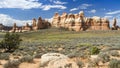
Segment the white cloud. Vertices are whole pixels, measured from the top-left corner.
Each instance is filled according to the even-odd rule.
[[[112,18],[114,16],[104,16],[104,18]]]
[[[86,9],[91,6],[93,5],[89,4],[81,4],[79,7],[70,9],[70,11],[75,11],[81,9]]]
[[[116,14],[120,13],[120,10],[117,10],[112,12],[108,12],[105,14],[113,15],[111,14]]]
[[[43,6],[43,3],[40,3],[39,0],[0,0],[0,8],[13,8],[26,9],[39,8],[43,10],[50,10],[52,8],[62,9],[66,9],[66,6],[61,5],[67,3],[68,2],[54,1],[56,4],[49,5],[45,4]],[[55,5],[58,4],[60,5]],[[51,1],[52,1],[53,0],[51,0]]]
[[[90,4],[83,4],[78,7],[81,9],[86,9],[91,6],[93,5]]]
[[[70,9],[70,11],[75,11],[80,9],[78,8],[74,8]]]
[[[52,2],[55,4],[67,4],[67,2],[55,1]]]
[[[0,14],[0,23],[2,23],[4,25],[9,26],[13,26],[14,22],[15,23],[19,26],[23,26],[26,22],[27,23],[31,24],[31,20],[18,20],[14,19],[8,15],[4,14]]]
[[[43,5],[41,8],[44,10],[50,10],[52,8],[62,9],[66,9],[67,7],[60,5]]]
[[[91,13],[96,13],[96,10],[94,9],[87,12]]]
[[[1,0],[0,3],[0,8],[16,8],[25,9],[38,8],[43,4],[41,3],[39,3],[38,0]]]

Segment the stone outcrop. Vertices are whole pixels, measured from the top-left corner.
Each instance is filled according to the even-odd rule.
[[[31,30],[31,28],[27,22],[25,25],[25,26],[22,27],[22,32],[26,32]]]
[[[38,19],[38,21],[34,18],[32,22],[32,30],[36,30],[48,28],[51,26],[49,22],[47,20],[43,20],[40,16]]]
[[[119,26],[117,26],[117,22],[116,18],[113,19],[112,30],[119,30]]]
[[[105,18],[102,18],[95,16],[91,18],[88,18],[84,16],[84,12],[82,11],[80,11],[79,14],[71,14],[63,13],[61,16],[57,13],[56,12],[54,16],[53,17],[52,26],[60,28],[60,27],[69,29],[70,30],[78,31],[89,30],[109,30],[110,29],[109,20]]]
[[[30,25],[27,23],[23,26],[18,28],[16,24],[15,22],[12,28],[9,32],[25,32],[33,30],[45,29],[50,27],[51,25],[47,20],[43,20],[40,16],[37,21],[35,18],[32,20],[32,25]]]
[[[58,13],[56,12],[54,16],[53,17],[52,26],[56,27],[60,27],[60,17]]]
[[[79,68],[75,62],[71,60],[66,56],[62,54],[58,53],[48,53],[41,56],[41,65],[40,63],[41,68],[43,67],[48,68]]]
[[[19,31],[17,26],[16,23],[14,23],[12,28],[13,29],[8,32],[18,32]]]

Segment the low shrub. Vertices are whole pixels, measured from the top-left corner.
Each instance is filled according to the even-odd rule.
[[[99,66],[99,63],[100,59],[99,58],[95,58],[95,59],[89,62],[89,67],[94,67]]]
[[[120,60],[119,60],[114,59],[110,60],[109,64],[109,68],[120,68]]]
[[[110,51],[109,54],[116,57],[119,57],[120,55],[118,51]]]
[[[84,63],[79,60],[76,61],[76,62],[79,67],[80,68],[82,68],[84,64],[82,64]]]
[[[21,62],[25,62],[32,63],[33,61],[33,57],[31,56],[25,56],[20,59],[18,60]]]
[[[19,65],[21,62],[17,60],[11,60],[9,61],[5,64],[2,66],[5,68],[19,68]]]
[[[92,55],[96,54],[94,55],[99,54],[100,50],[100,49],[94,46],[90,48],[90,54]]]
[[[110,56],[106,53],[101,53],[98,55],[102,62],[105,63],[110,61]]]
[[[0,55],[0,59],[3,60],[9,60],[9,57],[10,53],[1,53]]]

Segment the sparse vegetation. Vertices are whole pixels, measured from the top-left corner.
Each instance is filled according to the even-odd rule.
[[[111,59],[113,60],[110,60],[109,67],[110,68],[120,68],[120,60],[115,59]]]
[[[79,60],[76,61],[76,62],[79,67],[80,68],[82,68],[84,64],[82,64],[84,63]]]
[[[84,31],[78,32],[62,30],[58,29],[48,29],[44,30],[40,30],[35,32],[29,32],[21,33],[19,34],[24,41],[21,42],[19,46],[20,47],[15,48],[15,51],[12,47],[12,50],[14,50],[14,52],[10,52],[7,56],[3,56],[1,57],[2,54],[7,53],[4,50],[6,49],[0,49],[0,59],[6,59],[8,60],[11,56],[12,54],[13,58],[15,57],[23,57],[19,59],[20,63],[23,62],[33,62],[33,59],[36,58],[40,59],[42,54],[53,52],[61,53],[66,55],[70,58],[73,59],[77,57],[77,58],[81,58],[78,60],[84,60],[79,62],[82,62],[84,64],[86,64],[91,55],[99,55],[100,60],[96,59],[95,61],[92,61],[90,65],[92,66],[94,66],[90,68],[92,68],[95,66],[99,65],[98,63],[102,61],[103,63],[103,64],[110,61],[112,59],[109,57],[113,56],[112,57],[118,58],[120,57],[118,52],[115,52],[120,50],[119,41],[120,43],[120,31]],[[1,42],[4,38],[4,36],[5,32],[0,38]],[[118,41],[113,41],[113,40],[117,40]],[[6,50],[8,50],[7,48]],[[86,60],[87,58],[87,62]],[[81,67],[81,63],[80,64]]]
[[[25,56],[20,59],[19,60],[21,63],[24,62],[32,63],[33,61],[33,57],[31,56]]]
[[[98,55],[103,63],[105,63],[109,61],[110,61],[110,57],[109,54],[105,53],[101,53]]]
[[[0,55],[0,59],[3,60],[9,60],[9,57],[10,53],[1,53]]]
[[[5,63],[3,67],[6,68],[20,68],[18,67],[21,62],[17,60],[9,60],[6,64]]]

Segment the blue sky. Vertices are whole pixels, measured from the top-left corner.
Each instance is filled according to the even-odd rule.
[[[62,14],[63,12],[72,13],[79,13],[81,10],[84,11],[86,17],[98,16],[102,17],[106,17],[111,21],[115,16],[118,20],[118,25],[120,25],[119,22],[120,22],[119,18],[120,20],[120,0],[0,0],[0,23],[3,23],[5,25],[13,25],[14,21],[15,22],[19,25],[22,25],[26,23],[26,22],[31,23],[31,19],[36,18],[36,19],[41,16],[42,18],[47,19],[51,19],[51,16],[52,18],[55,12],[59,12],[59,14]]]

